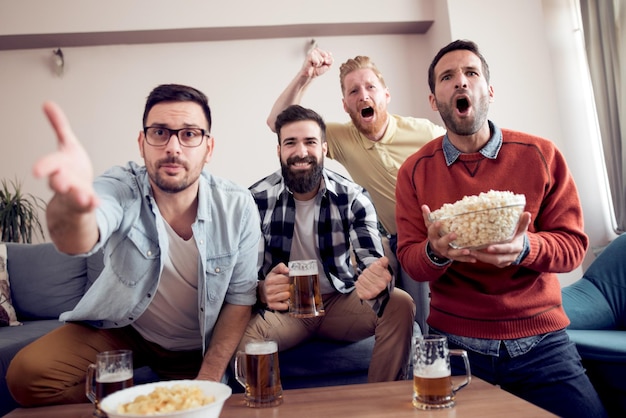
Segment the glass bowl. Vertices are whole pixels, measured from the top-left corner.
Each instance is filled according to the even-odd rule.
[[[484,207],[479,209],[455,212],[454,208],[446,212],[450,213],[445,215],[444,211],[436,211],[430,213],[430,222],[441,221],[441,228],[440,232],[442,236],[452,232],[456,233],[457,238],[449,244],[456,249],[480,249],[495,244],[509,242],[515,234],[520,216],[523,212],[525,207],[525,195],[515,195],[510,199],[506,199],[506,203],[501,200],[496,204],[488,201],[471,204],[475,207]]]

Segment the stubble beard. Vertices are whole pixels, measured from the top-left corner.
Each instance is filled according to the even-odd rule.
[[[188,164],[174,157],[159,160],[156,164],[156,169],[152,172],[148,172],[149,177],[155,186],[160,190],[166,193],[173,194],[186,190],[200,176],[198,175],[192,182],[189,176],[189,169]],[[163,163],[173,163],[178,164],[184,167],[186,173],[183,178],[177,181],[174,176],[162,175],[159,170],[159,169]]]
[[[437,100],[436,102],[441,117],[447,129],[457,135],[464,136],[472,135],[479,131],[485,123],[487,119],[489,107],[489,97],[482,97],[477,104],[473,106],[475,116],[472,118],[464,118],[459,120],[455,120],[455,105],[449,105]]]
[[[373,122],[369,123],[363,123],[361,113],[362,112],[350,110],[349,115],[353,123],[359,132],[368,137],[377,135],[384,130],[388,122],[388,112],[384,106],[376,106],[374,109],[374,114],[375,118]]]

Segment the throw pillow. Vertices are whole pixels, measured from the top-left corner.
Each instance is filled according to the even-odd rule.
[[[17,319],[16,314],[11,302],[11,296],[7,264],[8,266],[6,245],[0,242],[0,326],[11,326],[22,325]]]

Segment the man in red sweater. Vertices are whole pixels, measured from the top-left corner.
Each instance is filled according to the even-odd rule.
[[[579,355],[564,330],[569,321],[561,305],[560,285],[556,273],[572,271],[581,263],[589,243],[583,229],[582,211],[576,187],[563,156],[551,141],[527,134],[498,128],[487,116],[494,94],[490,84],[488,64],[473,42],[460,40],[451,43],[439,51],[429,67],[430,102],[433,109],[439,112],[447,129],[446,135],[433,140],[407,159],[400,169],[396,187],[399,262],[412,278],[431,283],[431,306],[428,323],[433,333],[447,335],[451,347],[468,349],[472,373],[562,417],[604,417],[606,413],[581,364]],[[448,245],[456,238],[454,232],[440,237],[440,222],[428,222],[429,212],[467,196],[490,190],[509,191],[526,196],[526,206],[514,237],[510,242],[481,249],[454,249]]]

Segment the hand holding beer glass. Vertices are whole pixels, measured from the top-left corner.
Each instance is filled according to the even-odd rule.
[[[280,377],[278,351],[278,347],[276,341],[254,341],[246,344],[244,353],[240,351],[236,353],[234,366],[236,380],[245,388],[244,399],[247,406],[252,407],[267,407],[276,406],[282,404],[283,398],[283,392]]]
[[[315,317],[324,315],[324,309],[320,289],[317,262],[316,260],[300,260],[288,262],[290,285],[289,314],[294,317],[299,318]]]
[[[98,353],[96,357],[96,363],[88,365],[86,383],[86,397],[95,405],[96,411],[96,416],[106,416],[99,408],[99,402],[113,392],[133,386],[133,373],[132,350],[115,350]]]
[[[413,405],[417,408],[427,410],[434,409],[449,408],[455,405],[455,396],[458,391],[469,384],[471,379],[471,372],[467,352],[459,349],[448,349],[446,336],[428,335],[415,338],[415,345],[413,371]],[[460,356],[463,358],[466,373],[462,382],[456,386],[453,385],[450,364],[450,355]]]

